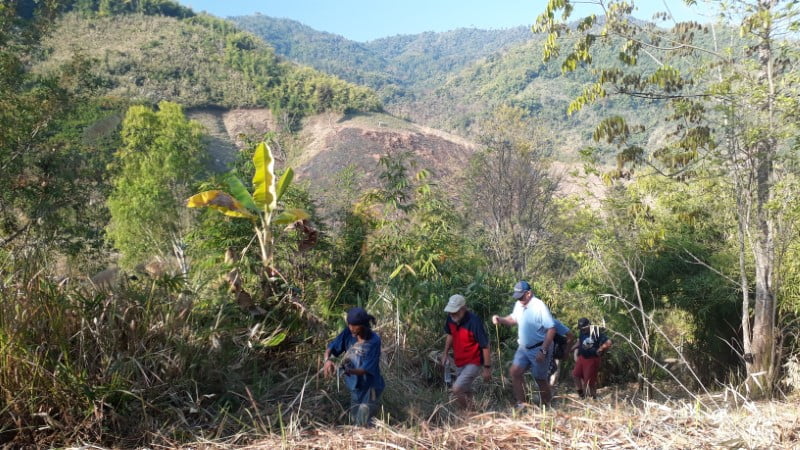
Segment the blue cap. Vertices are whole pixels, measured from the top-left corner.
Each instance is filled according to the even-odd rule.
[[[514,290],[512,296],[515,299],[520,299],[526,292],[531,290],[530,284],[526,281],[520,281],[514,286]]]
[[[359,307],[355,307],[348,310],[346,320],[347,324],[352,325],[360,325],[369,327],[371,322],[375,323],[375,318],[367,313],[363,308]]]

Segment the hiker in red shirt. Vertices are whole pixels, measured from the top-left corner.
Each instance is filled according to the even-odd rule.
[[[446,340],[441,362],[445,368],[452,347],[456,371],[456,379],[452,387],[452,392],[457,405],[464,409],[472,404],[472,383],[480,374],[486,382],[491,379],[491,360],[488,336],[482,320],[466,308],[466,301],[463,296],[456,294],[449,298],[449,302],[443,310],[448,313],[444,328],[446,335]]]

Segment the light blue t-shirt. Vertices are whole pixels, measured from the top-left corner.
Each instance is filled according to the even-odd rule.
[[[555,327],[555,321],[546,305],[539,298],[533,297],[525,307],[518,300],[515,304],[511,315],[517,323],[518,329],[518,344],[522,347],[528,347],[543,342],[548,329]]]

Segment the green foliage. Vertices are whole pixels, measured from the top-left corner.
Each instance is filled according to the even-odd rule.
[[[150,446],[161,440],[188,441],[199,438],[204,431],[185,427],[187,415],[202,429],[224,428],[233,417],[246,429],[257,429],[248,419],[256,411],[246,399],[248,395],[273,399],[288,392],[279,374],[286,369],[287,359],[276,357],[289,344],[282,325],[292,326],[292,321],[279,308],[257,323],[231,304],[192,303],[183,291],[134,279],[114,288],[112,292],[87,290],[74,282],[57,285],[48,276],[39,253],[28,259],[3,260],[0,299],[0,390],[3,400],[1,432],[5,446],[28,447],[64,447],[85,439],[100,445]],[[277,402],[274,417],[264,417],[265,422],[278,422]]]
[[[731,204],[736,210],[739,262],[739,284],[742,291],[741,340],[748,375],[747,386],[755,395],[770,393],[778,374],[780,352],[776,352],[778,329],[775,319],[780,300],[776,298],[783,255],[775,250],[775,241],[792,240],[777,224],[785,219],[770,206],[783,179],[795,175],[791,170],[784,170],[785,154],[783,149],[791,145],[800,125],[797,113],[797,90],[793,87],[796,76],[790,67],[797,60],[796,43],[788,39],[800,15],[797,1],[766,1],[753,4],[745,1],[717,2],[714,10],[732,26],[739,25],[739,36],[734,36],[730,29],[722,29],[728,37],[721,42],[712,28],[694,23],[678,23],[668,32],[651,25],[637,23],[625,17],[635,2],[613,1],[608,4],[606,20],[597,34],[603,37],[598,43],[618,47],[615,37],[622,40],[619,62],[643,73],[638,76],[622,76],[620,70],[600,70],[601,82],[625,94],[637,97],[667,99],[672,112],[664,116],[674,127],[665,144],[650,152],[651,158],[641,158],[644,153],[635,146],[622,147],[619,159],[622,164],[636,164],[646,161],[667,176],[694,182],[700,173],[732,179]],[[563,9],[570,2],[553,0],[537,22],[537,29],[556,36],[567,30],[552,14],[552,10]],[[608,142],[628,139],[626,127],[608,127],[603,135]],[[587,31],[580,31],[569,58],[582,58],[584,51],[581,46]],[[644,67],[636,57],[646,48],[647,57],[658,64],[654,67]],[[749,279],[754,279],[755,302],[749,302]],[[557,51],[559,43],[552,39],[553,47],[545,57]],[[712,34],[714,41],[702,40],[701,34]]]
[[[280,60],[273,50],[252,34],[242,32],[226,21],[202,15],[180,20],[167,16],[117,15],[87,18],[73,12],[62,19],[56,32],[46,43],[50,50],[36,67],[38,72],[49,73],[63,60],[77,52],[97,61],[91,68],[92,74],[102,80],[103,93],[154,103],[164,100],[177,102],[185,106],[218,106],[229,107],[262,106],[271,107],[276,115],[287,114],[289,125],[294,126],[305,115],[326,111],[379,111],[382,105],[373,91],[350,84],[313,70],[296,66]],[[94,36],[90,43],[85,36]],[[157,30],[155,34],[143,30]]]
[[[36,201],[29,203],[43,223],[37,228],[49,245],[68,255],[90,255],[104,247],[103,230],[108,220],[108,210],[102,205],[111,188],[107,166],[112,163],[115,150],[121,145],[118,130],[125,104],[111,101],[96,100],[85,103],[74,103],[63,117],[53,121],[49,131],[45,135],[51,151],[42,155],[41,167],[47,171],[48,184],[43,191],[35,194]]]
[[[528,275],[541,265],[539,257],[545,255],[548,238],[554,231],[548,226],[558,212],[553,201],[559,183],[547,173],[549,167],[541,129],[531,130],[527,127],[525,111],[518,108],[505,107],[497,110],[494,117],[484,125],[486,132],[482,139],[483,149],[474,155],[465,176],[468,195],[465,199],[467,209],[476,220],[476,224],[487,239],[486,246],[495,267],[511,270],[519,276]]]
[[[590,243],[591,257],[582,262],[581,281],[576,285],[600,295],[611,295],[603,307],[611,330],[622,335],[635,335],[638,330],[648,329],[651,335],[650,347],[656,360],[675,356],[679,348],[695,365],[717,368],[707,373],[717,373],[737,364],[737,356],[727,343],[738,335],[737,325],[741,298],[736,280],[738,270],[736,257],[737,245],[732,236],[733,218],[725,210],[728,200],[724,184],[711,180],[695,186],[641,175],[639,180],[625,187],[618,187],[604,205],[606,221],[594,228]],[[640,304],[648,318],[645,322],[639,313],[631,314],[629,309]],[[680,322],[670,324],[677,311],[685,313]],[[701,381],[708,383],[714,378],[704,374]]]
[[[170,0],[71,0],[66,2],[67,8],[85,14],[96,14],[100,16],[106,16],[137,13],[148,15],[160,15],[182,19],[193,17],[194,13],[191,9],[181,6],[178,2]]]
[[[104,168],[114,144],[113,139],[85,141],[83,131],[97,120],[114,115],[119,107],[112,102],[91,101],[99,81],[87,72],[92,62],[78,55],[63,61],[46,77],[30,72],[27,62],[41,51],[40,38],[49,30],[59,6],[57,2],[20,2],[0,8],[0,39],[4,44],[0,50],[0,95],[1,99],[0,120],[4,125],[0,131],[0,158],[4,173],[0,180],[0,246],[10,248],[56,248],[71,255],[100,245],[99,229],[103,226],[105,211],[97,206],[105,193]]]
[[[116,154],[117,175],[113,179],[114,188],[108,199],[108,206],[111,216],[107,229],[108,237],[122,254],[120,262],[124,267],[132,267],[152,256],[170,254],[172,243],[186,232],[187,225],[182,203],[203,172],[202,126],[186,119],[180,106],[169,102],[161,102],[156,111],[144,106],[132,106],[128,111],[123,122],[121,131],[123,146]]]

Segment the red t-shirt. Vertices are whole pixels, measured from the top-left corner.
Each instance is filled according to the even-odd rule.
[[[455,365],[461,367],[468,364],[483,365],[481,349],[488,347],[489,343],[487,334],[482,320],[477,316],[468,310],[458,324],[452,320],[448,314],[444,329],[446,333],[451,335],[453,339],[453,349]]]

